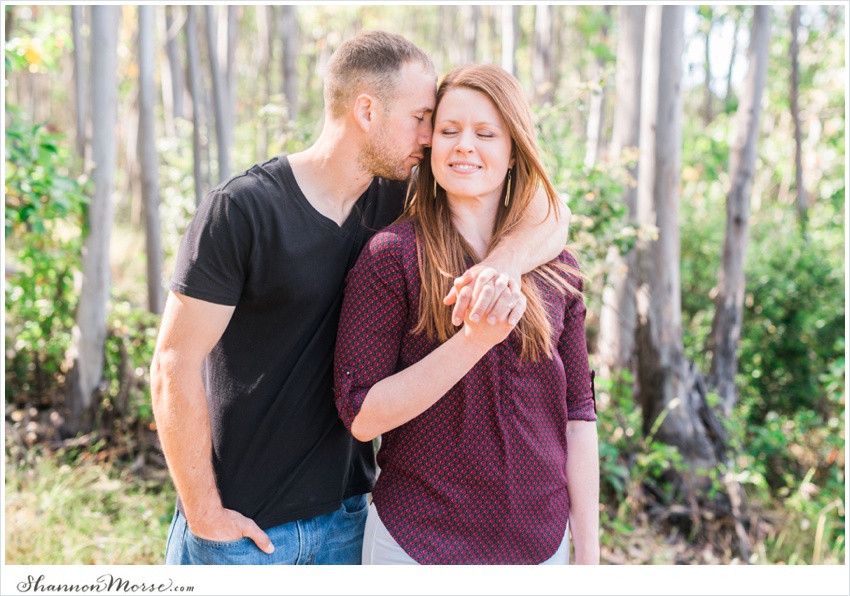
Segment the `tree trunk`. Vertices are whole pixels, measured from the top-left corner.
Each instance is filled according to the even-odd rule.
[[[637,294],[638,326],[638,378],[644,433],[667,444],[676,446],[692,469],[709,468],[716,464],[718,455],[709,438],[704,419],[705,413],[709,415],[699,373],[684,357],[681,319],[680,246],[678,223],[679,203],[678,193],[681,161],[682,71],[684,6],[654,6],[647,7],[641,103],[640,158],[638,181],[638,211],[641,224],[657,226],[658,239],[641,241],[638,246],[639,286]]]
[[[732,41],[732,47],[730,57],[729,65],[726,78],[726,93],[724,101],[726,111],[731,110],[732,88],[732,81],[734,66],[736,60],[738,39],[738,32],[740,24],[740,14],[735,16],[735,20]]]
[[[260,110],[270,102],[271,88],[271,60],[273,45],[272,29],[271,24],[275,23],[274,12],[274,6],[269,5],[255,7],[258,38],[258,42],[255,48],[255,59],[259,67],[260,76],[256,81],[256,93]],[[255,118],[256,126],[256,145],[255,162],[265,160],[268,152],[268,127],[264,118]]]
[[[282,5],[281,10],[281,37],[283,44],[283,89],[286,102],[288,121],[295,123],[299,117],[298,97],[297,58],[299,29],[296,5]]]
[[[608,278],[603,292],[600,319],[599,351],[603,378],[612,378],[615,372],[633,369],[635,333],[637,323],[635,297],[637,267],[635,250],[630,251],[627,255],[620,255],[613,246],[608,253]],[[644,39],[646,7],[642,5],[621,5],[619,9],[620,30],[617,51],[616,92],[617,102],[614,113],[614,128],[611,149],[611,158],[621,161],[625,158],[624,152],[637,152],[640,140],[640,117],[641,75]],[[637,224],[637,187],[632,185],[627,185],[621,197],[628,210],[627,223]],[[634,180],[637,176],[637,163],[629,167],[629,176]]]
[[[799,29],[801,6],[795,5],[792,10],[791,21],[791,37],[790,50],[791,72],[791,95],[790,99],[795,138],[795,184],[797,195],[796,203],[799,222],[802,230],[806,230],[808,207],[808,199],[804,183],[802,157],[802,130],[799,111],[799,64],[798,60],[799,50]]]
[[[605,109],[605,85],[603,80],[605,61],[603,57],[597,56],[592,63],[590,80],[591,84],[591,90],[586,131],[587,144],[584,163],[585,167],[590,168],[596,163],[602,141],[602,133]],[[600,41],[604,44],[607,40],[607,24],[602,23],[599,33]],[[609,19],[611,7],[607,5],[603,7]]]
[[[116,132],[118,96],[118,58],[117,49],[120,6],[95,5],[90,8],[91,20],[91,83],[92,113],[98,116],[92,120],[92,152],[94,192],[88,208],[88,234],[84,243],[82,263],[82,284],[73,334],[71,380],[69,384],[70,428],[74,433],[85,429],[91,424],[95,392],[100,384],[103,370],[105,342],[107,331],[106,311],[109,298],[110,283],[109,266],[109,242],[113,216],[112,198],[116,165]]]
[[[704,57],[705,63],[705,80],[703,110],[703,121],[706,126],[711,123],[713,116],[713,93],[711,87],[712,80],[711,69],[711,54],[710,43],[713,26],[713,12],[712,7],[708,6],[704,17],[707,21],[704,34],[705,40],[705,53]]]
[[[754,8],[748,53],[749,69],[744,91],[737,112],[737,137],[731,153],[730,168],[731,187],[727,195],[727,225],[722,266],[719,274],[715,316],[712,327],[712,354],[710,383],[716,387],[726,416],[730,415],[737,400],[735,384],[738,362],[737,354],[742,322],[745,287],[744,263],[747,249],[751,191],[754,176],[762,94],[765,83],[769,50],[770,6],[759,5]]]
[[[515,25],[515,16],[518,10],[518,6],[506,4],[502,6],[501,31],[502,29],[501,39],[502,44],[501,61],[502,68],[516,76],[516,65],[515,60],[517,31]]]
[[[155,314],[161,314],[163,305],[161,230],[159,211],[160,198],[159,193],[156,144],[155,93],[156,87],[154,77],[156,54],[154,34],[155,26],[155,8],[151,4],[138,7],[139,15],[139,130],[138,137],[142,195],[144,211],[147,265],[148,307],[149,311]]]
[[[462,23],[464,38],[464,46],[463,63],[474,63],[477,59],[477,54],[479,31],[479,25],[482,10],[480,5],[471,5],[465,4],[460,7],[462,18]]]
[[[189,5],[187,9],[187,19],[185,28],[186,36],[188,79],[190,89],[192,112],[193,168],[195,199],[196,206],[200,204],[204,195],[204,188],[202,168],[201,126],[200,114],[202,107],[204,93],[200,79],[200,62],[198,54],[198,26],[195,6]]]
[[[205,4],[204,9],[208,55],[211,73],[212,82],[218,164],[218,183],[230,178],[230,163],[229,158],[230,140],[230,124],[228,110],[230,103],[226,81],[221,64],[217,43],[217,36],[216,7]]]
[[[532,66],[532,73],[535,102],[544,104],[552,101],[553,96],[552,73],[552,18],[550,5],[538,4],[535,8],[534,41],[534,48]]]
[[[5,14],[4,19],[4,38],[5,42],[8,42],[10,38],[16,22],[15,5],[4,7]]]
[[[552,95],[556,99],[560,86],[563,68],[562,66],[564,47],[561,30],[567,27],[563,13],[564,6],[554,5],[549,8],[552,19],[551,31],[552,35],[551,49],[552,61],[551,75]]]
[[[76,131],[75,144],[77,152],[84,165],[86,157],[88,116],[88,100],[86,92],[87,82],[85,48],[82,31],[84,17],[83,12],[83,6],[75,5],[71,7],[72,24],[74,71],[74,76],[76,107]]]
[[[176,7],[168,5],[163,7],[165,22],[165,45],[167,60],[162,63],[162,79],[163,97],[166,129],[171,137],[176,133],[174,126],[174,118],[185,118],[184,100],[185,94],[185,72],[180,59],[179,40],[180,31],[185,24],[185,20],[180,17],[176,20],[174,14]]]
[[[226,62],[224,72],[224,79],[227,90],[226,97],[228,98],[227,111],[228,126],[231,131],[235,130],[236,124],[236,95],[237,91],[236,82],[236,50],[238,34],[238,22],[239,6],[228,4],[226,12],[220,13],[220,17],[224,24],[224,28],[219,28],[220,35],[219,42],[220,51],[218,55],[226,55]],[[229,138],[233,139],[232,131]]]

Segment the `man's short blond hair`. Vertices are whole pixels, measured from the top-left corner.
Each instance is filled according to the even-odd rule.
[[[326,113],[332,118],[341,118],[359,93],[368,93],[375,96],[389,108],[397,94],[400,71],[408,64],[419,62],[426,68],[435,71],[432,61],[424,51],[400,35],[382,31],[367,31],[358,34],[342,43],[332,56],[328,64],[325,77],[324,96]]]

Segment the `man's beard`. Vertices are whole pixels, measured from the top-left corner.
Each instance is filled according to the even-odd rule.
[[[405,159],[400,159],[390,151],[386,132],[382,133],[364,147],[358,159],[359,165],[373,176],[391,180],[407,180],[411,171],[404,164]]]

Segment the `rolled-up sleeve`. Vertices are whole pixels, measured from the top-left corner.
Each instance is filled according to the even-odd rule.
[[[589,366],[585,328],[586,309],[582,296],[567,294],[566,299],[564,327],[558,343],[558,351],[564,365],[567,391],[566,399],[569,420],[597,421],[592,371]],[[578,264],[572,256],[565,252],[560,257],[561,262],[578,269]],[[569,278],[568,279],[572,285],[583,292],[583,281]]]
[[[402,339],[406,329],[409,308],[402,254],[402,239],[392,232],[381,232],[373,237],[362,253],[347,279],[336,345],[334,369],[334,387],[335,403],[341,419],[349,431],[371,387],[381,380],[395,373]]]

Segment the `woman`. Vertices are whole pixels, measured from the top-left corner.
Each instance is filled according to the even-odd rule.
[[[415,193],[403,220],[374,237],[349,275],[338,337],[335,366],[336,404],[342,420],[358,440],[383,439],[377,458],[381,471],[375,487],[364,539],[364,564],[567,564],[571,531],[577,563],[598,563],[598,465],[595,404],[585,342],[581,276],[574,258],[566,249],[557,260],[523,276],[522,289],[510,286],[512,309],[508,318],[494,322],[466,320],[457,331],[442,300],[456,276],[484,256],[520,219],[538,188],[543,187],[553,209],[558,209],[558,198],[540,163],[529,106],[516,79],[495,65],[467,65],[450,72],[438,90],[431,150],[420,166]]]

